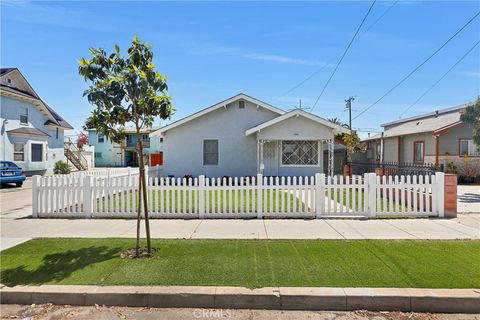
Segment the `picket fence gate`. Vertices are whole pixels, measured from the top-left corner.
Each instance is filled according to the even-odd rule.
[[[188,179],[182,178],[147,177],[148,185],[147,191],[149,216],[153,218],[183,218],[187,219],[220,218],[313,218],[340,217],[383,217],[444,216],[444,174],[438,171],[435,175],[382,177],[369,172],[362,176],[344,177],[327,177],[323,174],[307,177],[264,177],[260,175],[253,177],[227,178],[210,178],[203,176]],[[44,177],[35,176],[33,180],[33,217],[127,218],[136,218],[138,203],[138,175],[108,176],[68,175]]]

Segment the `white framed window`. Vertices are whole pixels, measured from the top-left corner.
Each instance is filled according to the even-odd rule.
[[[14,143],[14,161],[23,162],[25,158],[25,149],[24,151],[25,146],[24,143]]]
[[[425,142],[423,141],[415,141],[414,144],[414,154],[413,161],[416,163],[422,163],[424,162],[425,148]]]
[[[102,158],[102,152],[95,152],[94,154],[95,158]]]
[[[98,133],[97,138],[97,142],[100,143],[104,143],[105,137],[103,133]]]
[[[148,142],[150,141],[149,134],[142,134],[142,141],[144,142]]]
[[[28,124],[28,108],[26,107],[20,107],[20,112],[19,119],[21,124]]]
[[[34,162],[42,162],[43,160],[43,144],[39,144],[33,143],[31,145],[31,161]]]
[[[219,163],[219,143],[218,139],[207,139],[203,140],[203,165],[206,166],[217,166]]]
[[[480,146],[477,146],[473,141],[473,139],[460,139],[459,142],[459,155],[462,156],[466,156],[464,155],[471,156],[480,156]]]
[[[282,142],[282,166],[315,166],[319,165],[319,145],[318,141],[302,140],[286,140]]]

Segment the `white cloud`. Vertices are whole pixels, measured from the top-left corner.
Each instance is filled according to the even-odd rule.
[[[327,65],[327,64],[323,62],[298,58],[283,56],[270,54],[252,53],[246,53],[248,54],[243,54],[243,57],[256,60],[261,60],[287,64],[297,64],[315,66],[323,66]]]
[[[480,78],[480,71],[465,71],[461,72],[458,72],[458,74],[469,77]]]

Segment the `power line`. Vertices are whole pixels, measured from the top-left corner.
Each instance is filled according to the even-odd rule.
[[[441,81],[461,62],[475,49],[476,46],[480,44],[480,40],[479,40],[458,60],[454,64],[430,87],[414,102],[399,115],[400,118],[403,115],[414,106],[428,93]]]
[[[396,84],[383,95],[373,103],[369,106],[363,110],[357,115],[353,119],[353,120],[357,118],[363,114],[382,100],[399,86],[423,66],[427,62],[437,54],[442,49],[454,38],[461,32],[475,19],[480,15],[480,10],[466,23],[445,42],[426,59],[416,67]]]
[[[365,30],[365,34],[367,32],[374,26],[390,11],[398,2],[399,1],[394,1],[373,23]]]
[[[314,72],[306,78],[293,87],[282,94],[277,98],[286,96],[288,94],[296,89],[305,83],[316,75],[322,71],[326,68],[328,64],[325,64],[324,66]]]
[[[276,98],[274,99],[278,99],[281,97],[285,96],[301,86],[308,81],[325,69],[326,67],[330,65],[330,63],[326,63],[325,65],[311,74],[294,86],[285,92],[280,95]],[[365,34],[372,28],[398,3],[398,1],[394,1],[392,5],[387,8],[377,19],[377,20],[372,23],[361,35]]]
[[[366,19],[370,13],[373,7],[376,2],[376,0],[374,0],[369,8],[362,21],[358,27],[354,35],[345,50],[340,59],[336,65],[332,73],[327,81],[324,86],[321,92],[317,98],[311,109],[312,113],[317,104],[319,100],[325,91],[328,86],[330,82],[347,53],[352,44],[364,23]]]

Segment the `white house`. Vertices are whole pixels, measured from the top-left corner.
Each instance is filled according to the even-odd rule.
[[[218,177],[227,176],[250,176],[260,173],[266,176],[304,176],[323,172],[334,175],[334,136],[338,133],[348,133],[349,130],[308,112],[298,109],[287,112],[244,94],[239,94],[159,129],[150,136],[161,136],[163,140],[164,175],[170,175],[181,177],[185,175]]]
[[[14,162],[27,172],[27,175],[42,174],[52,170],[56,161],[65,160],[64,149],[64,131],[74,128],[44,102],[38,95],[17,68],[1,68],[0,72],[1,140],[1,159]]]

